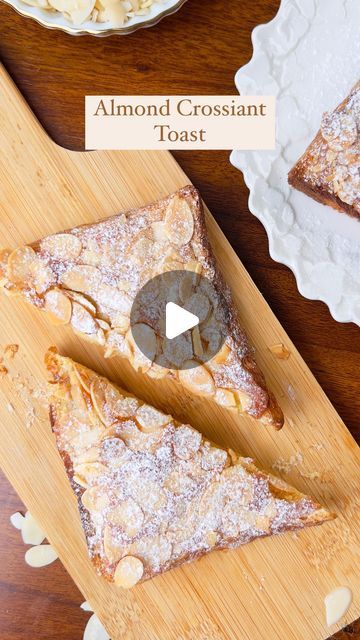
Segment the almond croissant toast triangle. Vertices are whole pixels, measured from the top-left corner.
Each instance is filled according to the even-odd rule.
[[[46,354],[46,365],[51,377],[50,417],[58,448],[77,499],[90,556],[98,572],[121,587],[129,588],[142,581],[199,557],[215,549],[233,548],[257,538],[319,524],[335,517],[311,498],[300,493],[279,479],[258,470],[250,459],[220,448],[208,441],[191,426],[182,424],[116,387],[106,379],[67,358],[59,356],[53,349]]]
[[[159,202],[88,225],[47,237],[32,245],[0,252],[0,284],[7,293],[24,296],[32,305],[47,312],[56,324],[70,324],[75,331],[105,348],[105,356],[126,356],[135,368],[154,378],[169,377],[177,379],[193,393],[210,397],[220,404],[235,410],[243,411],[264,423],[280,428],[283,424],[283,415],[272,393],[268,391],[264,377],[255,360],[253,351],[241,326],[229,292],[218,270],[207,237],[203,207],[199,194],[194,187],[188,186]],[[205,364],[199,364],[194,336],[188,338],[190,354],[185,359],[196,367],[178,372],[170,356],[166,354],[167,366],[159,366],[154,359],[164,349],[159,336],[149,324],[130,325],[130,314],[136,296],[144,285],[157,275],[180,270],[203,275],[217,293],[218,303],[215,310],[210,306],[208,325],[227,336],[220,351]],[[145,358],[132,338],[135,328],[145,330],[149,343],[154,344],[154,358]],[[210,349],[201,336],[197,349]]]

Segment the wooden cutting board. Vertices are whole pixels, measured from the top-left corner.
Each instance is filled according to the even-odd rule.
[[[321,640],[360,615],[359,532],[359,448],[268,307],[210,214],[206,215],[210,238],[221,268],[234,293],[240,315],[251,339],[258,346],[258,359],[288,418],[281,433],[259,426],[249,418],[233,415],[208,401],[192,397],[171,382],[146,380],[121,359],[104,360],[100,349],[74,336],[69,328],[53,328],[44,316],[19,299],[0,297],[1,345],[18,344],[21,348],[13,360],[3,360],[10,372],[0,380],[1,466],[23,501],[42,525],[69,573],[103,622],[114,640],[294,640]],[[99,371],[155,405],[194,425],[211,439],[253,456],[265,468],[274,468],[302,491],[308,492],[340,516],[337,520],[318,528],[256,541],[232,552],[218,552],[124,593],[96,576],[88,558],[74,496],[71,491],[49,427],[42,392],[46,378],[42,356],[50,344],[56,344],[60,351]],[[163,152],[105,152],[75,153],[60,148],[48,138],[4,70],[0,66],[0,245],[14,247],[50,233],[114,214],[120,210],[138,206],[161,197],[190,182],[170,154]],[[345,618],[337,626],[326,628],[323,597],[336,587],[350,586],[355,599]],[[268,347],[283,342],[291,354],[287,360],[277,359]]]

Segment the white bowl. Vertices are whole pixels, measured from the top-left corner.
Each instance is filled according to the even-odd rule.
[[[59,12],[42,9],[38,7],[32,7],[19,0],[1,0],[11,6],[19,13],[24,16],[31,18],[47,28],[60,30],[72,35],[90,35],[101,37],[117,34],[118,35],[123,35],[131,33],[141,28],[151,27],[158,23],[161,19],[178,11],[187,0],[166,0],[162,3],[152,5],[148,14],[129,19],[123,27],[114,26],[111,22],[101,23],[93,22],[89,20],[79,25],[74,25]]]

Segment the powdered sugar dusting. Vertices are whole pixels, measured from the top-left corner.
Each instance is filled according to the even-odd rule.
[[[95,388],[96,375],[76,365],[76,369],[85,372],[83,378],[74,374],[74,365],[71,360],[52,355],[48,366],[57,382],[51,403],[53,423],[59,449],[66,462],[67,470],[78,498],[90,554],[100,572],[111,579],[126,575],[131,566],[127,558],[138,558],[143,564],[143,579],[149,578],[172,567],[195,558],[215,548],[236,547],[258,537],[304,526],[308,517],[316,512],[317,506],[311,499],[295,492],[285,484],[258,471],[251,461],[214,446],[188,425],[181,425],[169,417],[160,428],[144,433],[134,414],[119,418],[109,427],[101,421],[105,413],[102,407],[93,404],[93,391],[89,394],[79,380],[92,377],[91,391]],[[104,396],[120,399],[122,393],[105,380],[100,379],[112,392]],[[87,436],[95,431],[98,439],[88,442]],[[118,562],[123,558],[122,569],[115,575]]]
[[[325,113],[322,120],[321,129],[319,134],[310,146],[306,156],[300,162],[304,172],[304,180],[316,188],[323,188],[326,192],[339,198],[343,203],[351,206],[360,216],[360,81],[359,81],[341,108],[331,113]]]
[[[193,363],[195,370],[210,363],[203,375],[209,378],[209,393],[217,402],[216,390],[231,390],[233,397],[232,406],[279,428],[284,424],[281,410],[271,402],[264,378],[255,361],[253,351],[239,322],[230,292],[218,271],[207,240],[203,210],[198,192],[193,187],[188,186],[156,203],[112,217],[94,224],[78,227],[43,239],[31,247],[20,248],[9,254],[2,284],[6,290],[25,296],[33,305],[48,312],[57,324],[71,324],[73,329],[105,348],[106,357],[118,355],[128,358],[135,369],[151,375],[157,364],[158,368],[153,377],[177,377],[177,370],[186,368],[187,361]],[[198,314],[199,298],[203,301],[204,333],[200,333],[197,343],[190,333],[183,341],[183,348],[170,349],[169,341],[160,336],[155,316],[157,301],[161,296],[156,288],[156,275],[176,273],[180,270],[189,273],[194,277],[193,289],[189,295],[189,305],[192,299]],[[146,283],[151,287],[153,282],[155,291],[150,291],[151,302],[147,304],[141,301],[139,315],[143,318],[134,322],[133,318],[136,296]],[[217,353],[219,336],[227,336],[226,343],[229,348],[229,357],[220,364],[212,357]],[[139,328],[150,346],[149,353],[141,353],[133,336]],[[193,384],[190,390],[201,395],[202,391]],[[236,395],[239,391],[242,395],[241,403]]]

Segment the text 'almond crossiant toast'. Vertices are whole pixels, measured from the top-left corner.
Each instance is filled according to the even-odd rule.
[[[52,428],[74,492],[77,498],[90,556],[98,572],[121,587],[129,588],[142,581],[217,549],[233,548],[257,538],[319,524],[335,517],[311,498],[300,493],[282,481],[257,469],[251,459],[242,457],[233,451],[220,448],[208,441],[191,426],[182,424],[125,392],[92,371],[50,349],[46,356],[46,366],[51,377],[50,412]]]
[[[303,155],[290,172],[288,178],[290,185],[310,196],[316,200],[346,213],[360,220],[360,80],[354,87],[346,99],[331,113],[325,113],[323,117],[320,130]]]
[[[203,206],[198,192],[193,186],[187,186],[162,201],[106,219],[94,224],[86,225],[47,237],[32,245],[12,250],[2,250],[0,257],[0,283],[6,292],[24,297],[34,306],[47,312],[57,324],[70,324],[75,331],[104,347],[106,356],[123,356],[129,359],[135,368],[154,378],[170,377],[178,380],[193,393],[206,396],[229,408],[245,412],[264,423],[280,428],[283,424],[283,414],[271,392],[267,388],[264,377],[255,360],[254,353],[241,326],[229,292],[219,272],[207,238]],[[165,354],[167,366],[158,366],[156,359],[163,347],[159,336],[148,323],[130,327],[130,315],[135,298],[147,281],[161,274],[180,270],[205,277],[217,292],[219,300],[222,328],[227,337],[219,352],[204,365],[198,357],[199,352],[206,352],[210,344],[194,331],[188,339],[186,361],[192,366],[176,371],[170,354]],[[133,338],[134,330],[140,328],[145,333],[148,344],[153,345],[152,357],[144,357]],[[209,313],[215,313],[209,304]]]

